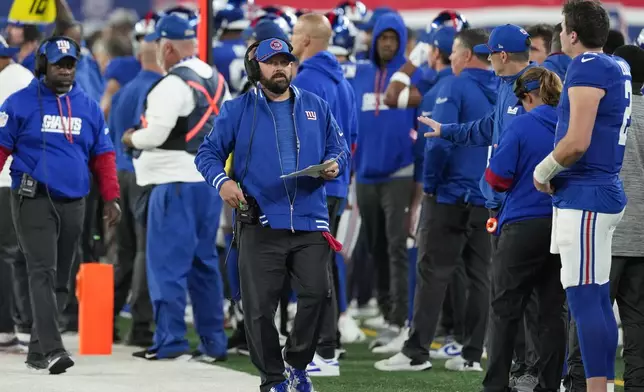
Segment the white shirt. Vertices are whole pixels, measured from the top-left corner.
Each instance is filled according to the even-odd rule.
[[[161,145],[167,140],[179,117],[186,117],[196,108],[192,89],[179,77],[175,75],[168,75],[151,90],[147,97],[147,108],[145,114],[148,126],[135,132],[132,136],[132,143],[138,149],[143,150],[139,158],[133,160],[138,185],[161,184],[177,182],[200,182],[205,181],[202,175],[198,171],[194,162],[195,156],[185,151],[159,149],[157,147]],[[212,77],[213,71],[211,66],[197,58],[191,58],[178,64],[172,68],[184,66],[191,68],[200,76],[207,79]],[[232,98],[226,85],[223,102]]]
[[[4,103],[9,96],[18,91],[23,89],[29,85],[34,77],[33,73],[21,65],[16,63],[11,63],[0,72],[0,106]],[[5,164],[4,169],[0,167],[0,187],[11,187],[10,167],[12,160],[10,155]]]

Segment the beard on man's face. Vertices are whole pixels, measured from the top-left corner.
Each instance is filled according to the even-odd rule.
[[[286,92],[290,85],[291,80],[292,79],[282,72],[278,72],[274,74],[269,79],[262,75],[262,77],[260,81],[261,85],[265,87],[268,91],[277,95],[280,95]]]

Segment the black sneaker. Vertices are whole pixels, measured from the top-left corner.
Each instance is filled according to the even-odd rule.
[[[175,359],[187,354],[184,352],[180,352],[159,358],[157,354],[157,350],[150,350],[146,349],[141,351],[135,352],[131,355],[135,357],[148,360],[170,360]]]
[[[48,364],[47,367],[51,375],[52,374],[60,374],[65,373],[68,368],[74,366],[74,362],[69,354],[63,349],[58,349],[47,355],[47,360]]]
[[[195,361],[209,364],[213,364],[216,362],[222,362],[227,360],[227,356],[225,355],[218,357],[213,357],[201,352],[202,351],[196,350],[191,354],[190,362],[191,361]]]
[[[228,340],[227,350],[228,354],[237,354],[242,355],[249,356],[248,348],[246,338],[245,331],[242,324],[242,328],[237,328],[232,335]]]
[[[157,352],[153,350],[149,350],[145,349],[147,350],[138,351],[133,353],[132,356],[138,358],[149,360],[158,360],[157,356]]]
[[[44,355],[39,353],[28,353],[25,363],[28,368],[34,370],[46,370],[48,367],[48,362]]]

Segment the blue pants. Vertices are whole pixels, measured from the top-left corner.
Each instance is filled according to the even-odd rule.
[[[150,196],[148,215],[147,261],[148,284],[153,307],[156,326],[153,345],[150,350],[156,351],[159,358],[169,357],[189,350],[185,324],[186,291],[189,291],[193,309],[195,327],[201,342],[197,350],[210,356],[217,357],[225,355],[227,347],[227,338],[224,331],[223,296],[223,284],[219,268],[215,242],[219,223],[222,202],[216,190],[204,182],[196,183],[175,183],[159,185],[154,188]]]

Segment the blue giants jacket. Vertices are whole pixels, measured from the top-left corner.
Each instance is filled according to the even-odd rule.
[[[233,151],[233,180],[240,182],[245,193],[256,199],[261,209],[260,224],[276,229],[286,229],[304,231],[329,231],[329,220],[323,179],[303,176],[292,179],[279,179],[282,174],[278,148],[275,121],[262,89],[255,89],[224,103],[212,130],[199,148],[195,161],[198,169],[207,181],[219,190],[226,181],[230,180],[223,168],[229,155]],[[296,157],[298,171],[337,157],[341,175],[347,167],[350,153],[345,140],[325,101],[314,94],[292,86],[291,91],[294,95],[294,118],[298,149]],[[292,205],[286,191],[288,181],[294,181],[296,189]],[[244,170],[248,162],[248,171]],[[252,134],[252,144],[249,149]]]
[[[11,166],[12,188],[17,189],[20,185],[22,174],[27,173],[40,183],[48,186],[51,196],[57,198],[81,198],[89,193],[89,173],[90,161],[94,162],[94,158],[111,156],[111,175],[115,176],[113,152],[113,147],[98,102],[89,97],[75,84],[67,95],[59,97],[39,80],[34,79],[28,87],[10,96],[0,108],[0,149],[11,152],[13,159]],[[118,196],[118,184],[111,192],[101,192],[108,201]],[[103,188],[100,175],[98,184]]]
[[[423,141],[416,143],[416,112],[415,108],[403,109],[392,109],[384,104],[385,89],[391,77],[405,62],[405,51],[407,40],[407,30],[402,18],[396,13],[389,13],[379,17],[374,28],[370,52],[370,61],[356,63],[356,75],[352,80],[359,111],[358,121],[359,127],[355,160],[357,181],[361,183],[376,183],[390,180],[392,174],[403,168],[414,165],[414,179],[419,183],[422,177]],[[394,30],[399,38],[399,47],[393,59],[382,69],[377,63],[377,55],[376,50],[378,37],[387,30]],[[422,69],[418,69],[412,77],[412,84],[416,84],[423,76]]]
[[[555,73],[560,77],[562,84],[564,82],[567,70],[572,60],[569,56],[563,53],[551,53],[542,64],[542,68],[543,67]]]
[[[355,96],[351,86],[344,76],[342,68],[334,55],[325,50],[302,62],[299,66],[297,75],[292,84],[302,89],[314,93],[327,102],[332,113],[341,130],[347,144],[350,148],[357,138],[357,110]],[[348,192],[350,170],[345,170],[342,175],[331,181],[326,182],[326,195],[346,199]]]
[[[498,192],[507,192],[506,197],[498,214],[497,234],[501,232],[502,225],[518,221],[552,216],[552,199],[550,195],[537,191],[533,183],[533,175],[534,169],[553,149],[557,119],[556,108],[548,105],[541,105],[524,115],[518,117],[511,121],[501,139],[495,154],[491,159],[485,173],[485,180]]]
[[[437,202],[449,204],[464,203],[471,203],[478,206],[484,205],[485,200],[479,188],[479,181],[484,174],[488,153],[486,147],[470,147],[458,146],[448,141],[435,138],[428,138],[425,145],[424,184],[425,192],[437,194]],[[492,71],[472,68],[465,68],[458,77],[447,78],[436,95],[432,118],[440,123],[467,123],[484,117],[493,110],[498,94],[498,88],[499,80]],[[421,125],[419,132],[423,133],[430,130],[426,125]]]
[[[515,75],[500,77],[501,81],[499,87],[497,101],[493,111],[486,116],[476,121],[462,124],[442,124],[441,129],[441,137],[458,145],[467,146],[490,146],[489,157],[493,156],[497,145],[509,121],[526,112],[519,103],[513,91],[513,83],[527,70],[535,65],[531,64]],[[500,208],[504,195],[491,189],[482,176],[479,183],[481,191],[486,199],[485,207],[495,209]]]
[[[121,139],[126,130],[134,128],[141,123],[140,117],[144,112],[144,106],[147,95],[150,90],[155,83],[163,77],[154,71],[142,70],[135,78],[120,89],[117,92],[112,98],[112,109],[108,121],[111,132],[111,138],[116,150],[116,162],[118,171],[125,171],[134,172],[134,168],[132,162],[132,155],[128,153],[124,145],[122,144]]]

